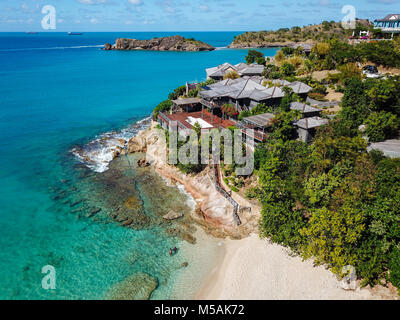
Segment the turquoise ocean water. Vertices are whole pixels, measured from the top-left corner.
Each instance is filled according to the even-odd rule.
[[[247,50],[230,50],[225,48],[239,32],[178,33],[184,36],[205,41],[220,48],[212,52],[185,53],[169,52],[105,52],[100,46],[119,37],[146,38],[176,34],[175,33],[87,33],[81,36],[69,36],[63,33],[41,33],[33,36],[20,33],[0,33],[0,249],[0,299],[104,299],[110,287],[137,272],[145,272],[158,280],[158,288],[151,298],[170,298],[171,273],[184,258],[170,259],[167,253],[170,246],[176,245],[178,239],[164,232],[164,226],[152,214],[161,208],[166,199],[159,199],[151,191],[151,184],[157,184],[164,191],[163,181],[149,173],[121,172],[124,190],[119,192],[120,185],[114,186],[112,171],[97,173],[81,165],[71,153],[72,148],[83,146],[104,133],[125,128],[149,115],[156,104],[167,97],[168,92],[187,81],[199,81],[205,78],[205,68],[226,62],[237,63],[244,60]],[[119,203],[129,199],[131,191],[133,201],[139,201],[138,213],[147,219],[140,228],[128,229],[108,221],[107,214]],[[41,270],[44,265],[53,265],[57,272],[57,289],[50,291],[41,288],[42,275]],[[176,194],[171,186],[166,193],[170,197],[186,197]],[[266,48],[265,55],[273,56],[277,50]],[[107,199],[109,187],[117,194]],[[91,213],[102,209],[93,219]]]

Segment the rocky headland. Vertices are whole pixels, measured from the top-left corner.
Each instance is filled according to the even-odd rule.
[[[112,45],[108,43],[105,46],[105,50],[139,50],[162,51],[212,51],[216,49],[214,47],[204,42],[193,39],[187,39],[181,36],[173,36],[169,37],[155,38],[148,40],[144,40],[121,38],[117,38],[115,45]]]

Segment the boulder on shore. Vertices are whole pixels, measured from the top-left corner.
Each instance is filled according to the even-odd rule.
[[[173,220],[178,219],[184,216],[184,214],[182,213],[178,213],[172,210],[167,213],[169,214],[164,215],[163,218],[167,220]]]

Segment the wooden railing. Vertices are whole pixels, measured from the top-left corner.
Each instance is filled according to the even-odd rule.
[[[239,216],[238,213],[240,209],[239,205],[223,187],[222,188],[219,172],[219,165],[215,163],[214,167],[215,185],[218,192],[225,198],[230,202],[233,207],[233,217],[237,226],[241,225],[241,221]]]
[[[253,131],[254,133],[252,137],[255,138],[260,141],[264,142],[268,137],[268,135],[262,131],[256,130],[247,126],[241,122],[236,122],[235,125],[239,130],[240,128],[245,135],[246,133],[245,129],[251,129],[255,130]]]
[[[220,106],[214,102],[211,102],[204,99],[201,99],[200,102],[202,105],[212,109],[215,108],[220,108]]]

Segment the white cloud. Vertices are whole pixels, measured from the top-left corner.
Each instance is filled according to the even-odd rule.
[[[143,5],[143,1],[141,0],[128,0],[132,5],[139,6]]]
[[[95,24],[99,22],[98,19],[94,18],[91,18],[90,21],[91,24]]]

